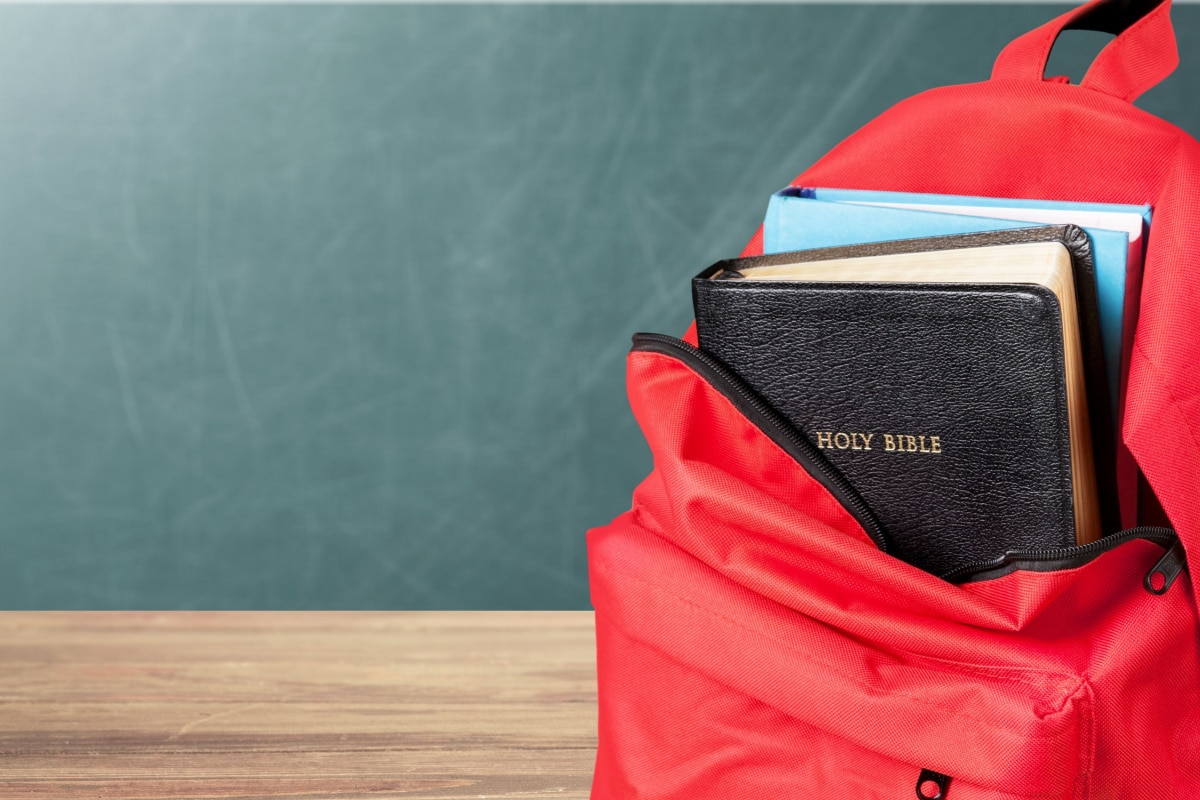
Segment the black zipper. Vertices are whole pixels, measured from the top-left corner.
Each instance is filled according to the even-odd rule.
[[[879,548],[886,553],[887,545],[882,528],[866,504],[845,478],[830,465],[816,446],[798,431],[777,411],[753,391],[740,377],[714,357],[678,338],[654,333],[638,333],[633,336],[633,351],[656,353],[675,358],[684,363],[733,403],[750,422],[760,429],[829,491],[838,502],[851,514]]]
[[[1146,588],[1156,594],[1164,592],[1178,576],[1186,563],[1182,555],[1182,548],[1175,530],[1163,527],[1142,526],[1115,533],[1084,545],[1040,550],[1011,551],[995,559],[966,565],[941,576],[946,582],[961,583],[998,578],[1018,570],[1045,572],[1071,569],[1082,566],[1100,555],[1135,539],[1143,539],[1160,544],[1167,548],[1162,558],[1146,576]],[[1152,578],[1157,572],[1163,579],[1152,587]]]

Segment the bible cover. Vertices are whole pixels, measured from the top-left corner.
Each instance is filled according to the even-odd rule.
[[[1102,533],[1119,528],[1115,503],[1112,438],[1088,237],[1076,226],[1050,226],[805,251],[718,262],[692,281],[699,346],[724,363],[816,445],[860,494],[883,526],[891,554],[940,576],[1013,550],[1035,550],[1076,545],[1062,322],[1056,296],[1043,285],[1018,283],[880,283],[719,280],[713,276],[770,265],[1033,242],[1060,242],[1069,251],[1080,315],[1080,332]]]

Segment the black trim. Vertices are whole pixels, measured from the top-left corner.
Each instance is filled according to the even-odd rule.
[[[945,800],[950,782],[951,777],[929,769],[923,769],[920,774],[916,786],[916,796],[922,800]],[[937,788],[937,794],[931,795],[925,793],[924,788],[927,783],[933,783]]]
[[[1177,533],[1169,528],[1144,526],[1133,528],[1101,538],[1088,544],[1064,548],[1028,551],[1011,551],[991,561],[970,564],[941,576],[945,580],[954,583],[964,583],[998,578],[1016,571],[1050,572],[1081,567],[1095,558],[1135,539],[1143,539],[1160,544],[1169,550],[1179,543]]]
[[[652,333],[638,333],[633,336],[632,352],[650,352],[674,358],[688,367],[734,404],[745,417],[778,445],[827,490],[849,512],[882,551],[887,551],[887,542],[882,528],[866,504],[845,478],[828,463],[817,447],[792,426],[787,420],[761,398],[731,370],[714,357],[678,338]]]

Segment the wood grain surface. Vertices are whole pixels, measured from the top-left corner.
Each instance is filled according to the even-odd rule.
[[[0,798],[406,798],[587,798],[595,750],[596,708],[593,628],[591,612],[314,612],[24,613],[0,613]]]

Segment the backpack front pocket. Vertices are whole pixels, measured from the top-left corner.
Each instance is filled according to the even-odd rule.
[[[601,711],[599,775],[618,783],[600,797],[697,798],[827,797],[872,800],[911,798],[923,771],[948,776],[947,800],[1084,797],[1095,750],[1092,687],[1084,675],[1053,670],[1033,657],[1029,665],[989,663],[984,651],[978,664],[935,658],[901,649],[902,631],[880,626],[873,641],[751,592],[705,566],[627,517],[590,536],[592,600],[596,610]],[[942,621],[948,635],[954,623]]]

